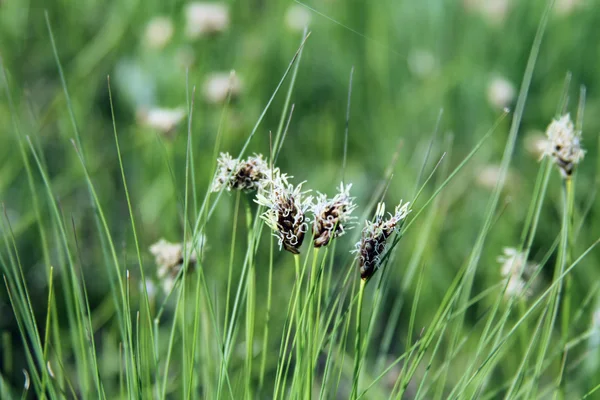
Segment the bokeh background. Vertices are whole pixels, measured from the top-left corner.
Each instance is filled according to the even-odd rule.
[[[27,134],[42,156],[65,219],[71,220],[79,240],[81,267],[86,277],[92,309],[110,315],[107,277],[101,241],[94,224],[94,212],[81,166],[70,140],[76,136],[45,18],[50,22],[87,164],[123,260],[139,280],[126,200],[114,141],[107,81],[110,74],[116,124],[145,263],[150,272],[155,261],[147,248],[162,237],[174,242],[182,241],[188,101],[194,97],[191,131],[197,196],[202,199],[213,176],[215,139],[221,125],[221,150],[237,155],[299,46],[305,26],[311,33],[303,51],[291,100],[295,108],[277,165],[309,189],[333,194],[341,178],[350,71],[354,67],[345,180],[352,183],[360,214],[368,213],[367,202],[391,166],[394,174],[385,198],[389,205],[413,198],[430,142],[434,144],[424,170],[428,173],[444,151],[446,172],[456,167],[501,116],[505,107],[513,109],[545,1],[473,0],[370,1],[366,0],[306,0],[304,5],[288,0],[244,0],[212,3],[210,19],[189,1],[0,0],[0,57],[7,76],[0,98],[0,202],[11,225],[37,311],[44,317],[47,281],[38,227],[18,142]],[[597,202],[593,201],[597,188],[600,64],[600,2],[593,0],[556,0],[540,50],[499,212],[484,249],[474,288],[477,293],[501,280],[497,257],[505,246],[517,246],[539,165],[539,138],[557,112],[570,73],[568,112],[575,114],[581,86],[586,87],[583,144],[587,152],[576,181],[576,223],[583,222],[575,247],[581,251],[600,235]],[[483,221],[485,208],[495,181],[512,117],[510,113],[456,179],[442,193],[422,264],[428,270],[416,327],[426,327],[454,276],[466,260]],[[224,291],[229,254],[221,245],[230,241],[234,197],[226,193],[207,227],[206,273],[216,294]],[[409,303],[416,284],[406,282],[407,267],[419,244],[418,229],[404,238],[389,277],[392,283],[384,301],[390,311],[401,297]],[[560,179],[555,171],[531,257],[538,262],[560,231]],[[282,323],[293,276],[293,262],[287,253],[276,254],[274,324]],[[288,84],[286,80],[250,144],[249,151],[269,155],[269,132],[278,130]],[[20,338],[4,287],[0,291],[0,332],[15,354],[11,378],[20,382]],[[579,305],[599,276],[598,254],[592,253],[573,274],[574,304]],[[33,168],[49,242],[57,242],[39,173]],[[404,307],[389,356],[404,352],[407,319],[411,309]],[[337,246],[340,272],[346,264],[356,235],[346,235]],[[582,380],[598,371],[589,350],[582,351],[585,369]],[[579,323],[583,331],[592,325],[595,300]],[[486,302],[473,308],[466,326],[474,325]],[[49,254],[58,273],[64,271],[58,253]],[[551,279],[551,264],[541,275],[542,285]],[[5,83],[17,110],[11,115]],[[589,204],[592,208],[584,222],[577,218]],[[376,329],[375,338],[386,328],[384,322]],[[434,184],[425,189],[424,199],[433,192]],[[227,89],[232,83],[231,102],[227,103]],[[243,241],[238,241],[238,254],[243,254]],[[12,123],[12,116],[18,119],[19,132]]]

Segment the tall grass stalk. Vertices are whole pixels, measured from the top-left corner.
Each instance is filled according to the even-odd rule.
[[[360,378],[360,374],[362,362],[362,341],[361,343],[362,335],[362,312],[364,295],[364,291],[366,284],[366,280],[361,280],[358,292],[358,298],[356,316],[355,343],[354,354],[354,366],[352,382],[353,382],[351,397],[354,400],[358,397],[358,387]]]

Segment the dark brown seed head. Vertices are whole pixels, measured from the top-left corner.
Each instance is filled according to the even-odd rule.
[[[325,195],[321,194],[317,197],[317,203],[311,207],[314,215],[313,228],[313,243],[316,248],[328,245],[332,239],[336,238],[343,235],[349,227],[349,222],[353,217],[349,216],[356,207],[352,199],[349,195],[350,185],[345,186],[341,183],[338,195],[331,199],[327,199]]]
[[[384,208],[383,203],[380,203],[377,210],[374,221],[366,221],[365,227],[363,228],[361,240],[356,245],[356,251],[358,254],[358,261],[361,278],[366,281],[372,277],[379,267],[381,263],[381,258],[385,253],[387,242],[392,233],[398,229],[410,211],[409,208],[409,203],[401,204],[396,207],[395,214],[390,216],[388,220],[383,220]]]

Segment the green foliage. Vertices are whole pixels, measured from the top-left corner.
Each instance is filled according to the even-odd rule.
[[[590,41],[597,36],[596,0],[565,8],[568,1],[509,2],[504,15],[501,2],[425,0],[417,2],[373,1],[228,1],[229,23],[220,31],[191,39],[187,25],[187,1],[0,1],[0,201],[2,205],[0,259],[3,284],[0,294],[0,398],[354,398],[593,398],[600,386],[597,245],[598,139],[598,50]],[[357,206],[355,227],[323,248],[313,249],[310,228],[297,256],[279,249],[277,235],[261,218],[265,210],[252,193],[211,190],[220,151],[244,158],[258,152],[296,185],[333,196],[340,182],[351,183]],[[402,200],[411,202],[411,210],[378,259],[379,267],[369,280],[361,281],[354,249],[366,221],[372,221],[381,200],[392,210]],[[573,175],[565,178],[547,156],[541,163],[534,143],[552,120],[570,112],[587,153]],[[162,271],[149,247],[163,238],[175,244],[176,261]],[[150,44],[148,26],[158,16],[171,23],[165,44]],[[167,109],[180,119],[163,129],[151,122],[156,109]],[[215,72],[237,89],[210,95],[208,83]],[[300,28],[309,17],[308,37]],[[478,9],[483,3],[496,3],[496,8]]]

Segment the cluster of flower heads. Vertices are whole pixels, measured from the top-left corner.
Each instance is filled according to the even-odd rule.
[[[295,186],[289,182],[290,176],[282,172],[277,168],[270,168],[267,163],[261,155],[256,155],[244,160],[234,159],[227,153],[221,153],[218,162],[218,169],[213,182],[212,191],[219,191],[224,188],[228,190],[242,190],[248,192],[256,191],[256,202],[267,209],[262,216],[267,225],[272,229],[279,242],[280,247],[294,254],[299,254],[301,246],[304,240],[311,221],[307,213],[313,214],[312,222],[314,247],[321,247],[326,246],[334,239],[343,235],[351,226],[351,213],[356,207],[349,193],[351,185],[340,185],[338,194],[331,198],[321,193],[317,194],[316,201],[302,189],[303,182]]]
[[[548,127],[546,131],[547,140],[542,157],[551,157],[556,165],[558,166],[563,177],[566,178],[570,177],[578,163],[583,159],[585,152],[581,147],[581,131],[576,130],[569,114],[566,114],[558,119],[554,119]]]
[[[527,282],[532,275],[536,267],[536,265],[527,261],[526,254],[514,248],[507,247],[503,249],[503,254],[497,257],[497,261],[502,264],[501,271],[501,275],[507,282],[505,294],[506,298],[529,296],[533,293],[531,286],[527,287]]]
[[[270,167],[261,154],[256,154],[246,159],[236,159],[227,153],[222,153],[217,161],[218,167],[210,190],[214,192],[238,190],[246,192],[256,192],[255,202],[267,209],[261,217],[272,230],[279,243],[280,248],[297,255],[312,224],[312,243],[315,248],[327,246],[335,239],[343,235],[354,226],[352,213],[357,207],[350,195],[351,184],[345,185],[341,183],[337,194],[331,198],[324,194],[318,192],[315,198],[302,189],[304,182],[294,185],[289,182],[290,177],[276,168]],[[374,221],[367,221],[360,240],[356,245],[361,278],[368,281],[380,265],[389,237],[402,226],[404,220],[410,211],[409,203],[399,204],[389,218],[384,219],[385,205],[379,203]],[[159,266],[159,278],[163,279],[165,292],[171,290],[184,261],[182,244],[174,244],[161,240],[150,248]],[[197,255],[192,246],[187,245],[191,252],[188,257],[188,265],[194,265],[197,261]],[[312,214],[312,220],[308,217],[308,213]]]
[[[175,284],[177,277],[182,269],[185,262],[188,261],[185,270],[187,271],[194,268],[198,261],[198,251],[204,247],[205,240],[204,235],[199,235],[195,246],[191,241],[186,244],[184,254],[184,247],[182,243],[171,243],[162,238],[150,247],[150,251],[154,256],[158,269],[157,276],[161,283],[163,291],[167,294],[171,292]]]
[[[388,213],[390,218],[384,219],[385,211],[385,207],[384,203],[379,203],[373,221],[366,221],[360,241],[356,245],[355,251],[358,255],[359,266],[361,277],[365,281],[370,279],[380,266],[384,254],[387,247],[388,240],[393,233],[401,228],[405,219],[411,210],[409,202],[402,204],[402,201],[395,209],[394,214]]]

